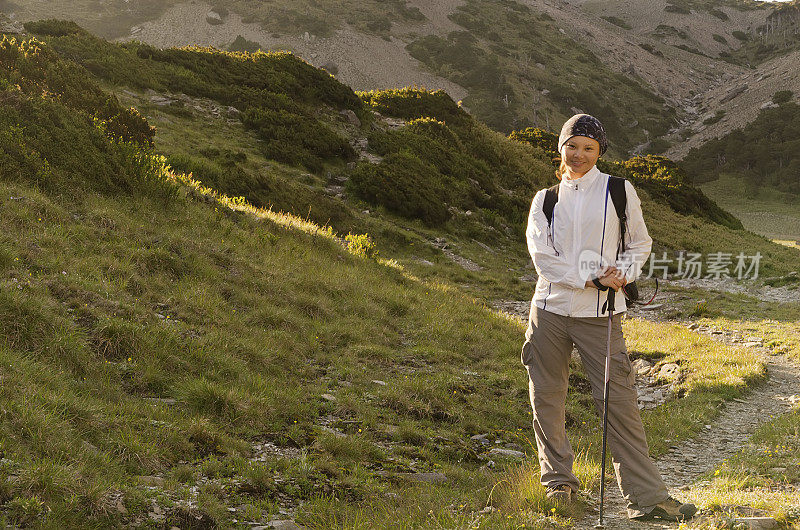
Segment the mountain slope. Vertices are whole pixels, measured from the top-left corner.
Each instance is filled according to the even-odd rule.
[[[499,251],[491,275],[450,278],[444,265],[426,282],[392,259],[374,259],[368,237],[340,238],[331,230],[297,217],[254,207],[167,169],[153,149],[163,140],[141,116],[104,90],[90,71],[107,74],[120,65],[144,61],[135,82],[176,83],[242,104],[252,87],[236,74],[273,67],[268,81],[284,83],[284,119],[328,127],[325,102],[361,102],[294,57],[227,55],[207,50],[154,50],[144,47],[96,49],[105,45],[67,24],[46,23],[38,28],[65,34],[48,42],[3,39],[0,49],[0,114],[6,126],[0,138],[0,283],[0,441],[0,512],[9,525],[33,528],[186,527],[239,529],[291,515],[310,528],[441,524],[452,528],[477,521],[486,528],[539,524],[545,513],[564,520],[575,513],[547,501],[541,488],[511,478],[532,472],[514,463],[519,451],[533,452],[524,437],[530,421],[525,376],[518,358],[523,325],[457,289],[460,279],[498,284],[511,259]],[[668,450],[668,440],[686,439],[714,417],[724,400],[737,397],[763,376],[763,365],[745,348],[728,348],[676,326],[627,321],[631,349],[648,358],[681,362],[683,373],[673,404],[643,413],[656,453]],[[229,139],[277,179],[300,177],[306,170],[265,159],[262,133],[221,112],[222,103],[194,95],[188,108],[164,103],[163,95],[118,87],[121,97],[148,99],[160,126],[167,114],[184,134],[236,135]],[[598,432],[584,376],[577,370],[569,403],[570,432],[581,441],[580,473],[589,488],[596,488]],[[410,247],[427,228],[415,221],[381,214],[375,224]],[[677,230],[697,221],[647,200],[648,215],[666,215]],[[533,158],[543,153],[494,134],[492,141]],[[238,94],[213,90],[229,78],[237,79]],[[93,49],[84,69],[75,64],[84,43]],[[495,510],[483,510],[495,485],[499,485]],[[492,471],[489,460],[508,463],[512,472]],[[716,224],[717,234],[733,238],[740,233]],[[215,158],[206,145],[182,145]],[[483,433],[495,452],[470,438]],[[775,269],[789,267],[779,257],[772,257]],[[345,163],[321,157],[326,168]],[[312,144],[298,150],[320,154]],[[444,110],[460,112],[451,100]],[[228,158],[244,165],[236,151]]]
[[[753,110],[777,90],[793,87],[796,80],[771,71],[794,63],[780,57],[797,52],[795,6],[760,2],[670,2],[651,0],[636,3],[579,1],[564,3],[535,0],[499,4],[489,0],[425,2],[259,3],[246,0],[227,0],[213,4],[174,1],[121,7],[112,0],[72,0],[57,14],[89,24],[89,28],[130,27],[129,37],[159,46],[210,45],[225,48],[237,41],[249,48],[288,49],[318,66],[324,66],[349,85],[360,90],[396,88],[412,85],[444,90],[490,126],[504,132],[532,125],[552,130],[576,109],[602,115],[616,133],[611,155],[623,158],[628,154],[665,153],[674,158],[719,134],[721,125],[707,127],[703,122],[723,111],[737,127],[755,118]],[[0,6],[24,21],[54,14],[43,2],[27,2],[24,8],[12,3]],[[548,47],[575,48],[593,64],[588,69],[575,57],[539,53]],[[477,79],[446,55],[455,46],[471,66],[478,65],[484,72]],[[480,21],[491,21],[496,38],[469,22],[472,11]],[[572,84],[561,85],[558,73],[575,70]],[[461,32],[477,42],[455,44],[453,31]],[[517,27],[538,28],[534,33],[516,36]],[[590,94],[581,93],[582,85],[591,86]],[[609,93],[593,87],[613,87]]]

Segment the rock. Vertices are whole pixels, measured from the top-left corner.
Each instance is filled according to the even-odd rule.
[[[699,324],[695,323],[693,323],[687,328],[690,330],[696,330],[700,327]]]
[[[734,526],[743,525],[747,528],[755,530],[763,530],[775,528],[779,525],[776,520],[770,517],[742,517],[734,519]]]
[[[677,364],[673,363],[668,363],[663,365],[662,365],[659,371],[658,376],[660,378],[671,380],[677,379],[680,374],[680,368]]]
[[[777,108],[778,106],[777,104],[771,101],[770,101],[763,103],[759,108],[762,110],[774,108]]]
[[[385,381],[377,380],[372,380],[371,382],[378,385],[383,386],[387,386],[387,384]]]
[[[144,485],[157,487],[161,487],[165,484],[165,480],[163,477],[153,476],[138,476],[138,482]]]
[[[303,527],[297,525],[294,521],[290,520],[275,520],[271,522],[267,526],[263,527],[268,529],[291,530],[299,530],[303,528]]]
[[[502,448],[494,448],[489,451],[490,456],[491,455],[520,459],[522,459],[526,456],[523,452],[515,450]]]
[[[638,375],[644,375],[648,374],[651,370],[653,366],[651,362],[645,359],[637,359],[632,362],[632,368],[636,371]]]
[[[515,450],[516,451],[523,452],[524,448],[518,444],[514,443],[507,443],[503,446],[507,449]]]
[[[487,445],[491,443],[489,442],[488,438],[489,434],[487,433],[485,434],[480,434],[471,436],[471,441],[479,443],[483,445]]]
[[[651,305],[642,306],[640,309],[643,311],[651,311],[656,310],[662,308],[664,304],[649,304]]]
[[[215,11],[209,11],[206,15],[206,23],[213,25],[219,25],[223,24],[223,19],[221,15]]]
[[[643,403],[651,403],[655,401],[655,398],[651,395],[646,394],[638,397],[638,400]]]
[[[730,101],[748,90],[749,86],[745,84],[731,90],[727,95],[720,100],[720,103],[726,103]]]
[[[339,114],[346,118],[348,122],[356,127],[361,127],[362,124],[361,121],[355,113],[355,112],[349,109],[346,109],[339,112]]]
[[[772,473],[783,473],[788,469],[784,467],[774,467],[769,469],[769,471]]]
[[[336,397],[330,394],[326,393],[327,394],[322,394],[321,397],[325,400],[331,402],[337,402]]]

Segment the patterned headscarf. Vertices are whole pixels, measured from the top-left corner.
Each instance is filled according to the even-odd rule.
[[[583,136],[594,139],[599,143],[601,157],[606,151],[608,146],[606,134],[604,127],[598,119],[588,114],[576,114],[564,123],[559,138],[558,150],[560,151],[564,143],[574,136]]]

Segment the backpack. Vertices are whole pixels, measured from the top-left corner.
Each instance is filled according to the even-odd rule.
[[[620,177],[613,176],[609,176],[608,187],[620,224],[620,243],[617,248],[617,258],[619,255],[621,246],[621,252],[625,252],[625,236],[627,225],[626,223],[627,219],[626,213],[627,199],[625,187],[625,179]],[[543,211],[547,219],[548,227],[552,224],[553,212],[558,199],[559,183],[547,189],[543,205]],[[638,301],[638,290],[635,281],[626,285],[623,291],[628,302],[634,302]]]

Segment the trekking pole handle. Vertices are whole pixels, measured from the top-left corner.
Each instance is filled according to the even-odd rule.
[[[607,292],[607,303],[606,307],[609,313],[613,313],[615,309],[615,300],[617,291],[610,287]]]

